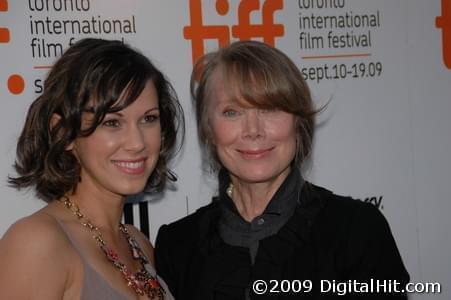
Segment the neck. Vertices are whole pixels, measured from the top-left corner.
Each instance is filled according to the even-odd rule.
[[[233,184],[232,195],[231,197],[241,217],[250,223],[255,218],[263,213],[269,203],[280,186],[288,175],[290,170],[286,170],[274,179],[266,182],[256,183],[245,182],[233,175],[231,175],[231,183]]]
[[[110,192],[101,191],[94,188],[88,188],[84,185],[80,184],[77,188],[76,192],[67,195],[70,200],[76,204],[77,204],[80,210],[86,218],[90,220],[92,224],[98,227],[101,231],[106,233],[110,232],[114,234],[119,234],[119,229],[118,225],[120,222],[125,201],[125,196],[114,194]]]

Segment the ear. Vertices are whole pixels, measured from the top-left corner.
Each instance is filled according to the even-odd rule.
[[[65,151],[72,151],[74,148],[74,141],[73,141],[68,145],[67,145],[65,149],[67,150]]]
[[[49,126],[49,127],[51,131],[54,127],[55,126],[60,122],[61,118],[61,116],[59,114],[55,113],[53,113],[50,119]]]
[[[50,130],[51,130],[60,122],[62,118],[59,114],[55,113],[53,113],[50,119],[49,126]],[[73,148],[73,142],[71,142],[66,148],[67,151],[71,151]]]

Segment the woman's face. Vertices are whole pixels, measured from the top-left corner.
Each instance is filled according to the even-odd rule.
[[[226,92],[220,72],[216,72],[213,76],[208,102],[208,110],[209,124],[211,128],[211,141],[216,148],[217,156],[225,168],[238,180],[244,183],[258,183],[280,181],[286,177],[290,170],[290,164],[294,158],[296,149],[295,115],[282,111],[261,109],[245,105],[244,99],[231,99]]]
[[[158,97],[153,83],[149,81],[139,97],[131,104],[119,112],[107,114],[102,122],[90,136],[77,138],[70,147],[78,159],[81,166],[81,181],[79,185],[89,186],[96,189],[109,192],[123,196],[139,193],[144,189],[148,179],[155,167],[159,156],[161,140],[161,132],[159,114]],[[82,128],[88,127],[93,115],[85,112],[82,117]]]

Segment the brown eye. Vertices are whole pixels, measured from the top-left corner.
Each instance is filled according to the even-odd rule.
[[[119,121],[115,119],[110,119],[112,120],[107,120],[102,123],[103,126],[116,128],[120,126],[120,122]]]
[[[148,115],[144,117],[144,122],[147,123],[152,123],[159,120],[159,115]]]

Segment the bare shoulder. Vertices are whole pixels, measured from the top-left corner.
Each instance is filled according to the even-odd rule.
[[[48,251],[56,250],[64,244],[64,239],[61,238],[62,233],[54,219],[50,216],[41,213],[37,213],[28,217],[21,219],[12,225],[7,231],[1,240],[0,247],[3,250],[14,249],[14,251],[2,251],[2,257],[6,254],[14,256],[18,253],[22,254],[26,254],[27,257],[36,255],[41,252],[49,253]],[[58,256],[59,251],[55,251],[54,255]]]
[[[126,227],[129,232],[135,239],[138,243],[143,251],[148,256],[152,263],[153,266],[154,264],[154,250],[153,246],[147,236],[142,233],[139,229],[134,226],[129,224],[125,224]]]
[[[39,212],[19,220],[10,226],[3,237],[2,241],[6,240],[10,242],[15,242],[19,240],[22,244],[27,241],[26,238],[33,239],[42,238],[46,239],[50,239],[56,232],[55,223],[56,221],[50,216]]]
[[[56,222],[51,216],[41,213],[36,213],[14,223],[7,231],[0,241],[0,264],[3,270],[0,274],[0,299],[10,299],[6,296],[14,296],[14,299],[27,298],[33,296],[34,299],[46,298],[55,299],[63,293],[69,271],[65,251],[69,246],[65,238],[63,233]],[[54,287],[52,292],[43,291],[42,288],[45,287],[47,281]],[[40,277],[43,280],[35,280]]]

